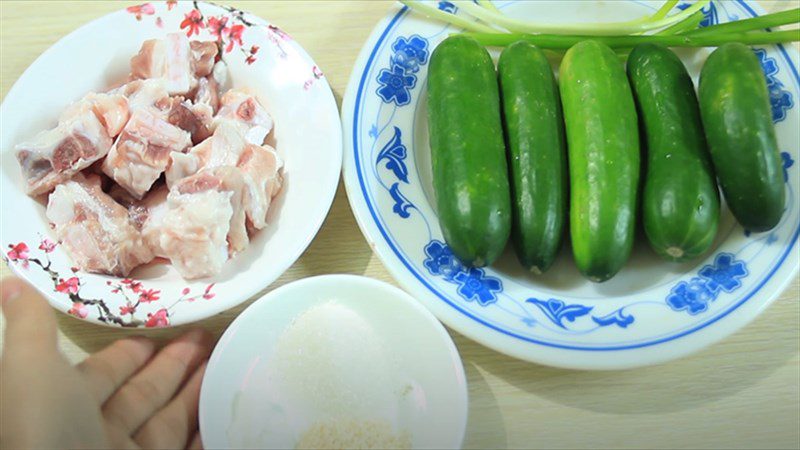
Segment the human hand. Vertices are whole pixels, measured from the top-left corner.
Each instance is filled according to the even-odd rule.
[[[50,307],[38,292],[18,279],[7,278],[0,282],[0,303],[6,322],[3,353],[0,362],[0,448],[117,448],[201,448],[197,425],[197,413],[200,387],[211,345],[210,335],[202,330],[193,330],[174,340],[157,352],[153,341],[140,337],[128,337],[117,341],[89,357],[77,366],[72,366],[58,350],[56,320]]]

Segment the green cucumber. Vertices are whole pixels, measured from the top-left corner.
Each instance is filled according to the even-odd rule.
[[[714,167],[726,201],[731,211],[740,224],[750,231],[765,231],[777,226],[783,214],[785,203],[784,179],[769,102],[769,95],[764,74],[757,58],[749,47],[738,43],[729,43],[718,48],[709,56],[701,72],[699,88],[699,97],[702,120]]]
[[[681,261],[693,258],[707,251],[716,237],[719,215],[719,194],[702,127],[699,108],[692,81],[681,60],[669,49],[657,44],[639,44],[628,56],[627,71],[637,106],[647,149],[647,165],[641,202],[644,231],[653,249],[668,260]]]
[[[560,66],[560,88],[567,135],[570,182],[570,229],[574,259],[579,270],[592,281],[600,282],[610,279],[620,270],[630,256],[634,237],[640,165],[638,124],[634,101],[624,68],[616,53],[607,46],[597,41],[587,40],[577,44],[567,51]]]
[[[549,268],[556,256],[561,244],[567,204],[567,194],[566,155],[564,129],[558,86],[547,58],[539,48],[527,42],[521,41],[507,47],[502,53],[498,64],[511,185],[513,219],[512,224],[512,236],[516,253],[522,265],[534,273],[540,274]]]
[[[493,62],[487,50],[470,37],[452,36],[440,43],[432,53],[428,75],[428,118],[432,158],[433,180],[439,219],[445,240],[454,253],[463,263],[479,267],[490,264],[502,253],[508,240],[511,224],[510,196],[497,81]]]

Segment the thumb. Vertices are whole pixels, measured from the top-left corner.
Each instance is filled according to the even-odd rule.
[[[57,337],[56,324],[53,312],[46,300],[33,288],[19,279],[12,277],[6,277],[0,283],[0,303],[6,324],[4,340],[5,351],[29,351],[36,352],[57,350]]]

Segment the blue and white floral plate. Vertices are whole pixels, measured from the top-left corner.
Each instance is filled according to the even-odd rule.
[[[494,266],[484,269],[467,268],[458,262],[444,242],[437,218],[433,197],[426,116],[426,82],[429,58],[434,47],[456,29],[424,18],[397,5],[375,29],[362,50],[350,80],[342,111],[345,140],[344,174],[349,200],[364,234],[395,279],[447,325],[492,349],[526,360],[556,366],[584,369],[617,369],[653,364],[686,355],[721,339],[749,322],[777,297],[798,271],[800,218],[798,199],[800,146],[797,103],[800,89],[796,48],[775,46],[754,49],[761,61],[767,77],[786,179],[787,205],[783,219],[774,231],[753,234],[739,226],[724,207],[717,241],[710,253],[690,263],[674,264],[661,261],[640,237],[628,265],[613,279],[600,285],[585,281],[575,269],[567,243],[553,267],[545,274],[537,277],[522,270],[510,248]],[[599,20],[617,21],[640,16],[658,6],[644,1],[612,2],[536,2],[508,1],[495,4],[516,16],[556,21]],[[750,1],[716,2],[706,9],[705,25],[754,16],[763,12]],[[678,51],[695,79],[710,49]],[[459,14],[456,3],[430,2],[446,12]]]

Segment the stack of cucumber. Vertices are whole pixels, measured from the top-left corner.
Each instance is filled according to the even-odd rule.
[[[567,216],[575,263],[583,275],[595,282],[609,280],[624,266],[631,252],[637,220],[641,220],[647,238],[655,252],[674,262],[695,258],[708,250],[716,237],[720,208],[717,179],[733,216],[748,230],[765,231],[777,225],[785,207],[784,183],[765,78],[756,56],[746,45],[731,43],[717,48],[702,68],[698,96],[681,60],[667,48],[654,44],[642,44],[634,48],[627,60],[627,73],[617,53],[599,41],[585,40],[568,49],[561,63],[558,83],[543,52],[530,43],[518,42],[507,47],[499,58],[497,72],[488,51],[470,37],[455,35],[442,42],[433,53],[429,69],[429,123],[434,183],[439,217],[445,240],[463,263],[479,267],[490,264],[503,252],[510,235],[520,262],[534,274],[547,271],[561,247]]]

